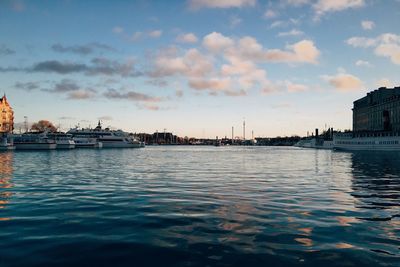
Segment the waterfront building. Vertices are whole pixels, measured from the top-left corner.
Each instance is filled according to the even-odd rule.
[[[0,98],[0,109],[1,113],[0,118],[0,133],[10,133],[13,131],[14,127],[14,113],[12,109],[12,108],[8,102],[5,93],[4,96]]]
[[[370,92],[364,97],[353,102],[353,132],[372,131],[393,131],[400,132],[400,87],[389,88],[383,87]]]

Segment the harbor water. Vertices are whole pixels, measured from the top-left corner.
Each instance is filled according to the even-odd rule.
[[[400,266],[400,154],[395,152],[342,152],[284,147],[208,147],[186,146],[155,146],[142,149],[120,149],[53,151],[20,151],[0,153],[0,266],[233,266]]]

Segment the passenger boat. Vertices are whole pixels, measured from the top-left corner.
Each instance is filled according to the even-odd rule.
[[[73,135],[60,132],[54,132],[56,133],[51,133],[47,134],[48,138],[51,139],[55,140],[55,141],[57,145],[57,149],[74,149],[75,147],[75,142],[72,138],[72,136]]]
[[[341,150],[371,150],[394,151],[400,151],[400,133],[396,132],[388,131],[383,131],[379,132],[348,132],[338,133],[334,134],[333,141],[333,145],[334,149]]]
[[[15,148],[15,146],[13,144],[12,138],[11,140],[7,135],[4,135],[0,137],[1,142],[0,143],[0,151],[10,150],[14,150]]]
[[[17,150],[49,150],[56,149],[57,145],[55,141],[47,137],[47,133],[28,132],[23,134],[13,136],[13,141],[14,145]]]
[[[102,129],[100,121],[97,127],[93,129],[81,129],[75,128],[68,131],[68,134],[72,135],[77,147],[80,147],[82,143],[88,142],[86,143],[94,142],[95,139],[97,142],[101,143],[103,148],[137,148],[144,147],[144,143],[137,140],[132,136],[125,132],[120,130],[113,131],[108,128]]]

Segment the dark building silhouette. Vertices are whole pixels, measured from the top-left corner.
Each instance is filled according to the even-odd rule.
[[[382,87],[369,93],[364,97],[355,101],[354,100],[353,113],[353,131],[357,132],[362,131],[400,131],[400,87],[390,88]]]

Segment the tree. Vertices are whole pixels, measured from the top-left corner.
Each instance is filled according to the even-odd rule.
[[[31,130],[36,131],[42,132],[48,130],[46,131],[52,132],[56,132],[57,130],[57,129],[50,121],[46,120],[41,120],[31,126]]]

